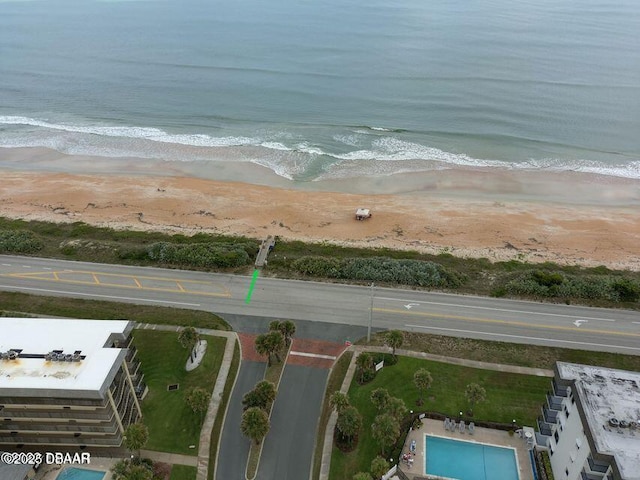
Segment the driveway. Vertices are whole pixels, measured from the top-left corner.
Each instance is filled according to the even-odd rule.
[[[246,467],[250,444],[250,440],[241,433],[240,426],[243,411],[242,404],[242,397],[254,387],[256,383],[263,378],[265,370],[265,363],[242,360],[236,383],[231,396],[223,428],[218,458],[215,478],[227,480],[244,480]]]
[[[323,399],[325,386],[329,371],[328,369],[287,364],[284,370],[271,418],[271,428],[266,438],[256,480],[303,480],[309,478],[315,443],[317,424]]]

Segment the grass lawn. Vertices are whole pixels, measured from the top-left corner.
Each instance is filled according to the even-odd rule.
[[[453,337],[412,332],[403,332],[403,340],[402,349],[485,362],[547,369],[552,370],[556,361],[594,365],[618,369],[634,371],[640,371],[640,356],[553,347]],[[372,335],[370,345],[384,345],[386,331]],[[366,338],[356,343],[366,344]]]
[[[196,478],[197,471],[196,467],[180,465],[174,465],[171,471],[171,475],[169,480],[195,480]]]
[[[486,401],[477,405],[474,410],[474,419],[480,420],[509,423],[515,418],[519,424],[533,425],[550,385],[551,378],[522,375],[486,370],[482,370],[400,356],[397,364],[383,368],[372,382],[360,387],[354,380],[349,391],[350,403],[355,406],[363,416],[363,428],[360,433],[358,449],[346,455],[334,447],[332,455],[330,478],[335,480],[349,478],[359,471],[369,471],[371,460],[380,452],[380,448],[372,439],[370,427],[376,417],[376,412],[370,400],[370,394],[376,388],[385,387],[391,395],[404,399],[407,409],[417,411],[434,411],[457,417],[459,411],[468,411],[468,405],[464,393],[467,384],[474,382],[484,387],[487,393]],[[415,406],[419,394],[413,383],[413,373],[420,368],[426,368],[431,372],[433,379],[432,387],[427,394],[425,404],[421,407]]]
[[[184,398],[187,390],[198,385],[211,393],[222,361],[226,339],[221,337],[203,336],[208,342],[207,351],[201,365],[190,373],[185,370],[188,353],[179,343],[177,333],[145,330],[134,330],[134,343],[138,349],[138,358],[143,362],[141,366],[149,391],[142,404],[143,414],[143,421],[149,429],[150,435],[149,441],[145,448],[158,451],[196,455],[203,416],[195,413],[186,405]],[[179,390],[167,392],[167,385],[179,383]],[[191,450],[188,445],[196,445]]]
[[[231,330],[230,326],[221,318],[209,312],[148,305],[139,305],[106,301],[26,294],[18,292],[0,292],[0,316],[23,316],[15,314],[32,314],[86,319],[117,320],[125,319],[141,323],[178,325],[221,330]]]

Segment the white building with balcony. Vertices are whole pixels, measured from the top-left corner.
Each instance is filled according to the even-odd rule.
[[[537,446],[548,449],[555,480],[640,480],[640,373],[590,366],[558,362],[555,369],[555,377],[541,415],[538,420]]]

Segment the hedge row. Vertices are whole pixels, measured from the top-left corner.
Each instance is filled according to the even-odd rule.
[[[0,253],[34,253],[39,251],[44,248],[44,244],[33,232],[25,230],[0,230]]]
[[[295,260],[291,266],[297,272],[305,275],[319,277],[356,280],[375,281],[425,287],[447,287],[454,288],[460,286],[464,280],[461,276],[449,271],[439,264],[427,261],[394,259],[386,257],[356,258],[337,259],[312,256],[305,256]]]
[[[615,302],[633,302],[640,300],[640,283],[632,279],[616,275],[584,276],[579,276],[568,275],[557,272],[548,272],[533,270],[519,274],[505,283],[502,288],[506,294],[524,296],[530,296],[542,298],[576,298],[605,300]]]
[[[161,263],[174,265],[200,267],[237,267],[247,265],[252,262],[248,250],[253,248],[250,244],[204,243],[182,244],[175,244],[167,242],[159,242],[150,245],[146,251],[148,259]]]

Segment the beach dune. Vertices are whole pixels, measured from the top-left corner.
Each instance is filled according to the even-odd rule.
[[[262,238],[268,235],[278,235],[283,238],[314,242],[330,242],[336,245],[406,249],[429,253],[447,252],[461,257],[485,257],[493,261],[515,259],[537,262],[549,261],[587,266],[605,265],[611,268],[640,270],[640,216],[635,205],[610,204],[603,206],[525,201],[499,201],[494,198],[467,198],[436,190],[394,194],[351,194],[342,192],[312,191],[188,177],[165,177],[98,174],[83,175],[64,173],[30,172],[4,170],[0,187],[0,217],[61,222],[80,222],[117,229],[149,230],[190,234],[206,232]],[[359,207],[370,208],[374,216],[366,221],[355,221],[354,214]]]

